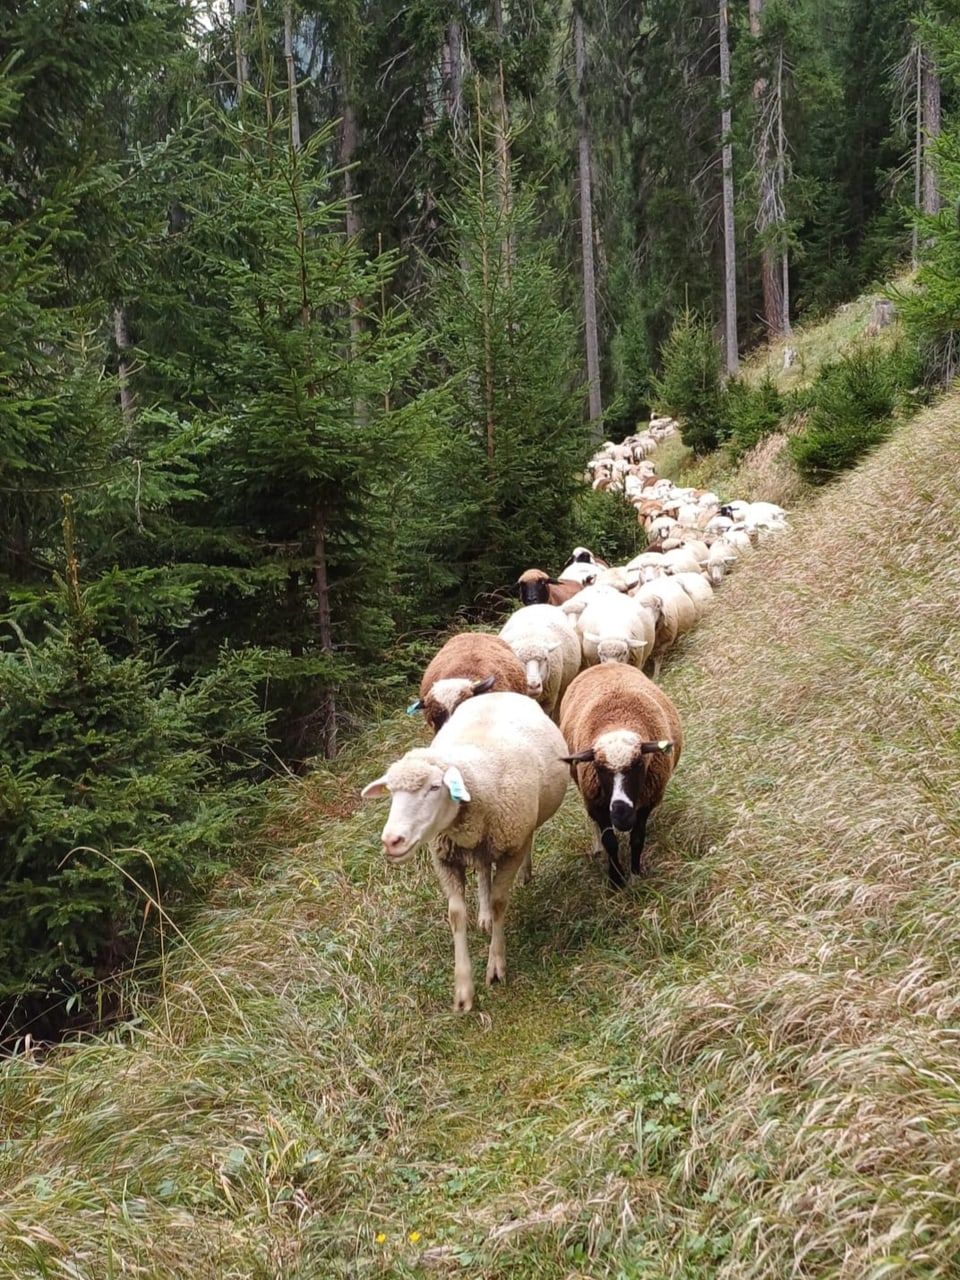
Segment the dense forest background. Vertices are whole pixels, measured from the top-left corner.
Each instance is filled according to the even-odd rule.
[[[578,540],[610,555],[637,549],[632,512],[578,480],[596,441],[621,437],[662,400],[665,343],[696,316],[732,378],[741,352],[837,305],[913,258],[926,291],[911,318],[929,379],[953,376],[959,142],[954,125],[960,22],[951,5],[913,0],[656,0],[645,4],[237,0],[230,11],[162,0],[8,0],[0,14],[0,565],[0,1001],[64,990],[128,956],[143,896],[190,897],[220,871],[269,771],[335,752],[376,704],[397,700],[443,625],[493,616],[523,567],[558,567]]]

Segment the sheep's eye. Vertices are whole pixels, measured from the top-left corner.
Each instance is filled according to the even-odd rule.
[[[428,792],[434,792],[440,790],[442,784],[436,783],[428,785]]]

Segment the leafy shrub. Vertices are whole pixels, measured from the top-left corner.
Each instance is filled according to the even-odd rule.
[[[681,440],[698,454],[710,453],[728,434],[722,378],[722,356],[708,325],[687,311],[675,324],[669,337],[661,349],[663,372],[655,382],[657,409],[681,420]]]
[[[760,440],[779,429],[785,409],[784,400],[768,371],[760,386],[752,387],[740,378],[732,378],[727,382],[725,390],[725,415],[728,425],[733,453],[736,458],[756,445]]]
[[[919,361],[906,347],[898,346],[887,352],[869,349],[858,350],[823,368],[808,398],[810,413],[807,431],[789,441],[791,454],[802,475],[812,483],[822,483],[856,464],[862,456],[889,435],[897,411],[912,410],[917,402],[907,394],[920,377]]]
[[[16,999],[28,1010],[30,998],[50,998],[82,979],[106,974],[132,954],[146,912],[138,882],[168,910],[196,898],[225,867],[226,855],[257,788],[255,772],[265,750],[263,719],[244,660],[224,658],[219,669],[179,691],[165,687],[164,673],[135,658],[114,659],[96,639],[81,633],[52,633],[43,643],[0,654],[0,941],[0,1004]]]
[[[646,547],[646,536],[638,521],[634,508],[627,502],[621,493],[585,488],[576,498],[573,505],[574,539],[572,545],[588,546],[595,554],[611,563],[624,563]]]

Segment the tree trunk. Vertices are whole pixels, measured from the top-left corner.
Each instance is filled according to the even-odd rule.
[[[445,109],[452,125],[452,130],[455,140],[459,135],[462,129],[464,111],[463,92],[463,55],[461,25],[458,19],[453,18],[447,26],[445,34],[442,75]]]
[[[482,302],[481,317],[484,358],[484,403],[486,426],[486,450],[492,476],[496,444],[495,431],[494,381],[491,302],[491,246],[488,232],[491,224],[488,208],[486,184],[487,163],[484,148],[484,126],[481,109],[480,86],[477,82],[477,133],[479,153],[478,173],[480,213],[479,224],[482,289]]]
[[[727,372],[733,375],[739,369],[737,319],[736,252],[735,234],[733,170],[731,134],[730,85],[730,59],[726,0],[720,0],[719,13],[721,103],[723,214],[724,239],[725,361]]]
[[[924,55],[922,47],[918,42],[915,49],[915,107],[914,174],[914,208],[919,214],[923,192],[923,71]],[[916,269],[919,259],[919,227],[916,217],[913,222],[912,241],[912,266]]]
[[[233,0],[235,44],[236,52],[236,73],[238,97],[242,98],[249,76],[249,70],[248,61],[244,46],[246,35],[247,0]]]
[[[591,165],[591,141],[586,96],[586,52],[583,19],[580,9],[577,5],[574,10],[574,40],[579,119],[578,141],[579,165],[579,188],[585,337],[590,421],[594,424],[597,440],[602,435],[602,405],[600,379],[596,296]]]
[[[314,525],[315,542],[314,555],[314,569],[317,609],[317,621],[322,653],[332,654],[334,649],[332,635],[329,582],[326,557],[326,525],[323,511],[318,507],[315,512]],[[337,755],[337,730],[336,697],[332,683],[325,686],[323,698],[323,723],[321,740],[324,757],[332,760]]]
[[[509,289],[513,260],[513,247],[510,229],[512,202],[508,116],[504,84],[503,62],[502,57],[498,57],[497,69],[491,84],[491,113],[495,144],[495,160],[499,192],[499,202],[503,231],[501,248],[505,282]],[[490,22],[496,35],[498,51],[502,51],[504,36],[501,0],[492,0]]]
[[[773,235],[778,219],[777,162],[773,157],[772,136],[779,120],[779,105],[770,92],[770,83],[766,76],[758,74],[753,86],[753,94],[758,123],[755,162],[759,192],[756,226],[761,238],[761,274],[764,302],[764,320],[769,336],[779,335],[782,330],[783,302],[780,257]],[[763,0],[749,0],[749,22],[751,35],[757,43],[760,39]]]
[[[786,186],[787,168],[787,153],[783,115],[783,69],[784,53],[781,45],[778,62],[777,109],[777,185],[780,196],[781,223],[785,223],[785,209],[783,205],[783,195]],[[789,253],[785,228],[782,237],[781,266],[781,332],[784,337],[792,336],[792,327],[790,317]]]
[[[939,73],[934,65],[929,50],[925,50],[922,59],[922,122],[923,144],[923,213],[934,215],[939,212],[941,205],[938,180],[932,144],[941,134],[941,83]]]
[[[352,165],[359,139],[359,132],[354,109],[348,98],[348,89],[345,82],[343,94],[340,148],[340,163],[343,169],[344,195],[346,204],[345,215],[345,227],[347,238],[351,240],[358,238],[361,231],[361,221],[356,196],[354,176]],[[349,309],[350,353],[358,349],[362,335],[362,297],[356,296],[350,300]],[[354,402],[354,416],[358,425],[363,425],[368,419],[367,406],[359,399]]]
[[[293,49],[293,31],[292,0],[286,0],[284,7],[284,51],[287,70],[291,143],[294,150],[299,151],[301,147],[296,71]]]
[[[129,432],[135,424],[136,414],[136,400],[130,384],[130,367],[125,354],[131,346],[123,307],[119,305],[114,308],[113,315],[115,341],[118,353],[118,379],[120,406],[125,429]]]

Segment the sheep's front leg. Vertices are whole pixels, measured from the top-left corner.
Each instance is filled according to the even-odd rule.
[[[449,864],[436,859],[434,864],[442,887],[448,899],[448,917],[453,937],[454,953],[454,1011],[469,1011],[472,1007],[474,995],[474,980],[467,942],[467,912],[465,890],[465,872],[463,867]]]
[[[631,864],[632,875],[638,876],[643,873],[643,867],[642,858],[645,841],[646,826],[651,811],[649,807],[637,810],[635,824],[630,834]]]
[[[487,985],[506,979],[506,958],[504,922],[507,903],[514,880],[525,861],[529,857],[532,844],[532,839],[516,854],[498,861],[491,887],[491,903],[492,925],[486,979]]]
[[[478,909],[477,922],[480,929],[487,934],[491,933],[492,921],[490,901],[491,891],[491,864],[482,862],[477,865],[478,897]]]
[[[533,877],[532,852],[532,845],[521,867],[519,875],[521,885],[529,883]]]

